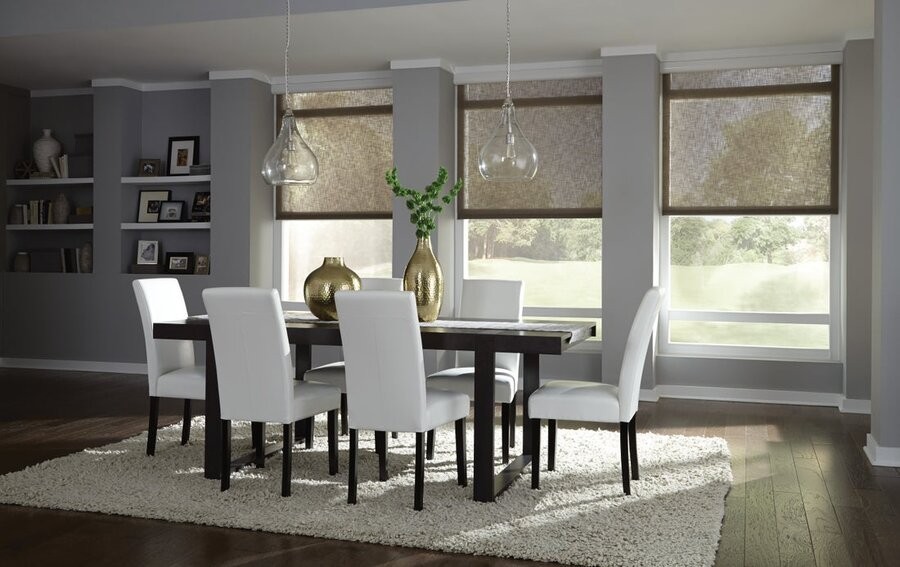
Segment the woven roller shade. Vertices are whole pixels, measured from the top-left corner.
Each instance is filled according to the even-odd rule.
[[[670,74],[664,80],[663,214],[817,214],[837,212],[838,164],[838,74],[836,66],[799,67]]]
[[[392,89],[370,89],[368,90],[302,93],[288,95],[290,105],[298,119],[301,132],[319,160],[319,176],[314,184],[307,186],[278,187],[276,195],[276,218],[280,220],[303,219],[392,218],[392,194],[384,179],[385,172],[392,167]],[[279,107],[283,108],[284,97],[279,97]]]
[[[480,175],[477,162],[480,149],[497,125],[505,92],[505,83],[476,84],[460,86],[458,97],[459,108],[458,161],[465,184],[458,201],[458,218],[520,218],[601,217],[601,126],[601,82],[599,78],[570,80],[521,82],[512,84],[512,94],[518,121],[524,133],[535,147],[540,158],[536,178],[529,182],[487,182]]]

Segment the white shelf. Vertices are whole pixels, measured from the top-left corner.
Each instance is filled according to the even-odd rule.
[[[208,230],[211,226],[211,222],[169,222],[155,223],[150,222],[146,223],[121,223],[121,230],[182,230],[186,229],[197,230]]]
[[[93,230],[93,223],[74,223],[72,224],[13,224],[6,227],[8,231],[50,231],[73,230]]]
[[[190,184],[207,183],[211,181],[211,175],[189,175],[185,176],[169,176],[147,177],[121,177],[121,183],[131,185],[155,185],[178,184]]]
[[[37,186],[60,185],[89,185],[94,183],[94,177],[88,178],[45,178],[23,179],[7,179],[6,186]]]

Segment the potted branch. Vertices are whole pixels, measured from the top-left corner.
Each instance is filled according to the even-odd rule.
[[[419,321],[434,321],[438,316],[442,302],[443,288],[443,277],[441,268],[431,249],[430,234],[436,227],[436,218],[442,211],[445,205],[451,204],[462,188],[463,180],[459,179],[451,188],[441,195],[448,176],[447,170],[443,167],[439,167],[437,179],[422,190],[405,187],[399,183],[396,167],[386,172],[385,178],[395,196],[404,198],[410,214],[410,220],[416,229],[417,244],[404,273],[403,284],[404,290],[413,291],[416,299]]]

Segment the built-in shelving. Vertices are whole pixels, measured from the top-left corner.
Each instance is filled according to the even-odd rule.
[[[19,224],[7,225],[6,229],[9,231],[56,231],[87,230],[93,230],[93,223],[74,223],[72,224]]]
[[[168,176],[146,177],[122,177],[120,182],[124,185],[157,185],[180,184],[192,184],[209,183],[211,180],[211,175],[189,175],[185,176]]]
[[[144,223],[121,223],[121,230],[197,230],[210,229],[212,223],[208,222],[169,222],[157,223],[148,222]]]
[[[94,178],[90,177],[88,178],[44,178],[22,179],[8,179],[6,182],[7,186],[37,186],[60,185],[84,185],[93,184]]]

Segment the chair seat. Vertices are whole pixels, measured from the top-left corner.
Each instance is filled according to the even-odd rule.
[[[475,372],[473,367],[458,367],[444,370],[430,375],[426,380],[427,387],[466,394],[470,399],[474,399],[475,384],[474,379]],[[517,378],[510,370],[503,368],[495,368],[495,403],[510,403],[514,398],[517,387]]]
[[[205,366],[186,366],[159,376],[157,383],[156,397],[177,398],[200,400],[205,400]]]
[[[542,419],[554,419],[610,423],[620,423],[620,411],[618,398],[619,390],[617,386],[594,382],[562,380],[554,380],[543,385],[529,397],[529,414],[531,418]]]
[[[292,404],[293,416],[292,422],[314,416],[318,414],[337,409],[340,405],[341,390],[333,386],[314,382],[294,381],[293,386],[294,399]]]
[[[346,393],[346,387],[345,364],[342,360],[310,369],[304,373],[304,380],[327,384],[339,388],[342,393]]]

